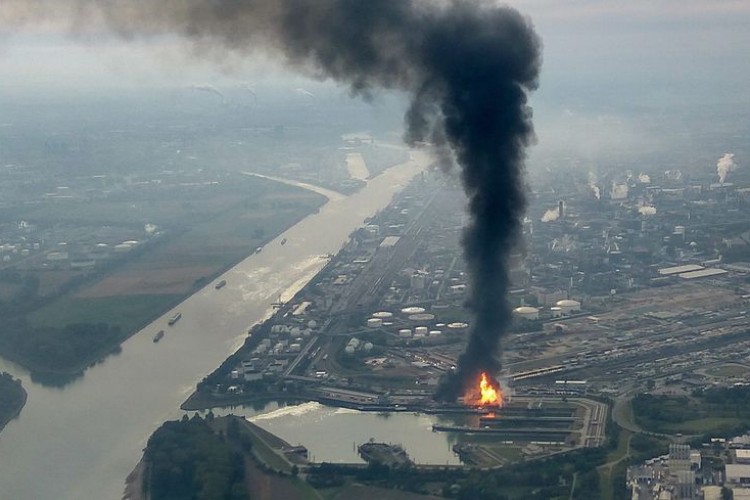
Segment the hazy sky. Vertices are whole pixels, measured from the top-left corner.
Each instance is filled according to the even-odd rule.
[[[639,80],[645,85],[661,84],[688,85],[698,82],[739,82],[750,76],[750,2],[733,0],[520,0],[511,4],[530,15],[544,41],[544,60],[543,87],[562,79],[584,83],[592,80],[598,83]],[[113,38],[68,40],[32,25],[19,30],[14,26],[2,26],[2,4],[0,4],[0,74],[0,85],[36,84],[105,85],[179,84],[196,79],[219,82],[228,78],[261,78],[268,70],[268,65],[245,64],[235,61],[217,65],[186,56],[177,41],[164,38],[124,42]]]
[[[742,105],[750,99],[750,0],[520,0],[511,4],[531,17],[544,43],[541,87],[532,98],[540,141],[535,151],[556,151],[574,144],[581,154],[594,158],[613,148],[631,148],[654,141],[629,112],[644,106],[663,106],[667,112],[677,113],[695,106]],[[241,59],[227,55],[220,60],[193,57],[180,40],[167,36],[127,41],[104,35],[67,38],[65,33],[31,24],[19,29],[2,7],[25,0],[1,0],[0,5],[0,91],[8,88],[182,86],[197,84],[223,85],[246,82],[301,86],[306,85],[301,76],[285,71],[272,60],[277,56],[259,51],[251,58]]]

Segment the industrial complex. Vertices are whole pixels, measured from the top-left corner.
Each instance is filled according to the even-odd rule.
[[[490,405],[463,398],[451,404],[435,402],[433,395],[442,378],[455,369],[473,319],[463,305],[469,284],[460,245],[465,219],[462,192],[441,174],[426,171],[393,200],[390,206],[367,221],[315,279],[288,303],[279,303],[275,316],[250,331],[245,346],[204,382],[185,407],[196,407],[252,401],[260,397],[308,400],[366,411],[388,412],[417,411],[441,416],[433,430],[458,436],[453,450],[465,464],[491,468],[508,463],[508,448],[517,459],[532,459],[580,448],[602,446],[614,419],[613,408],[640,392],[675,395],[712,387],[732,387],[750,382],[750,338],[746,330],[750,299],[750,222],[742,218],[750,190],[735,184],[717,184],[668,173],[658,180],[645,174],[613,179],[608,184],[559,179],[534,193],[530,217],[524,221],[524,244],[510,258],[512,327],[502,341],[502,371],[490,375],[500,394],[498,402]],[[728,375],[725,366],[739,367]]]

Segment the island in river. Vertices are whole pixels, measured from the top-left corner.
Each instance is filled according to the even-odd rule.
[[[0,373],[0,432],[4,428],[7,423],[19,415],[26,401],[27,395],[21,384],[20,380],[15,379],[7,372]]]

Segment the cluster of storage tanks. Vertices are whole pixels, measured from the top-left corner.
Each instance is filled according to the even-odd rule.
[[[551,307],[549,310],[553,318],[570,315],[581,311],[581,303],[578,301],[569,299],[565,299],[557,302],[555,306]],[[541,310],[539,308],[527,306],[522,306],[514,309],[513,313],[517,318],[531,321],[539,319]]]
[[[437,337],[443,334],[444,329],[455,332],[467,329],[469,324],[456,322],[447,324],[443,323],[434,323],[436,318],[434,314],[427,312],[423,307],[413,306],[402,308],[398,317],[394,317],[393,313],[386,311],[375,312],[365,323],[368,328],[376,329],[386,327],[390,327],[394,325],[394,320],[398,320],[398,324],[403,326],[394,332],[401,338],[416,338]],[[406,327],[410,325],[417,325],[412,327]]]
[[[359,350],[362,350],[367,353],[373,349],[373,344],[369,342],[362,343],[359,339],[355,337],[350,339],[345,348],[345,354],[352,355]]]

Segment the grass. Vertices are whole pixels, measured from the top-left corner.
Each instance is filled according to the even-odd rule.
[[[621,429],[618,438],[618,446],[607,454],[605,465],[598,468],[600,483],[600,489],[602,496],[602,500],[611,500],[614,495],[613,474],[614,470],[628,454],[630,440],[633,433],[625,429]]]
[[[736,417],[706,417],[704,418],[694,419],[675,424],[663,424],[662,429],[673,433],[696,434],[702,434],[714,432],[720,432],[723,430],[730,430],[747,421]]]
[[[520,448],[515,446],[493,445],[486,444],[481,446],[486,448],[489,452],[500,457],[505,459],[510,462],[515,462],[519,461],[523,459],[523,454]]]
[[[633,400],[632,404],[637,423],[646,430],[668,434],[701,434],[726,432],[745,423],[750,415],[750,408],[747,403],[747,396],[744,392],[730,397],[724,396],[723,400],[710,396],[716,392],[727,391],[747,391],[743,387],[733,389],[714,389],[699,397],[671,396],[656,397],[649,395],[640,395]]]
[[[298,491],[302,500],[320,500],[324,497],[318,491],[306,482],[296,477],[292,477],[288,479]]]
[[[65,296],[41,308],[29,315],[29,320],[32,325],[58,327],[74,323],[105,323],[122,328],[125,331],[133,331],[150,318],[156,315],[175,302],[180,297],[173,295],[128,295],[130,296],[91,298],[80,298]]]
[[[279,454],[266,443],[255,430],[253,424],[245,422],[241,429],[248,434],[253,444],[253,452],[257,458],[271,468],[287,473],[291,472],[292,464]]]
[[[195,291],[196,284],[210,281],[223,271],[245,258],[261,245],[321,206],[325,200],[320,195],[270,181],[240,176],[220,187],[173,192],[167,200],[155,196],[133,205],[128,201],[102,201],[74,204],[64,211],[48,206],[36,207],[21,215],[26,219],[48,224],[60,222],[80,228],[109,225],[119,228],[126,234],[141,230],[145,221],[157,223],[165,232],[164,236],[131,256],[125,256],[96,278],[55,297],[57,291],[80,273],[69,271],[47,271],[28,269],[23,273],[40,276],[39,301],[30,303],[31,312],[23,315],[33,328],[46,327],[61,328],[67,324],[86,323],[104,323],[121,328],[122,334],[110,345],[99,346],[93,354],[101,357],[147,322]],[[75,371],[82,371],[93,359],[82,357]],[[34,362],[34,370],[41,373],[47,368],[43,362]],[[19,354],[16,361],[31,367],[32,361]],[[12,294],[16,290],[6,287],[0,293]],[[11,344],[6,350],[22,352]],[[59,338],[59,344],[65,348],[65,338]],[[43,295],[51,296],[48,301],[42,300]]]
[[[746,366],[734,364],[727,364],[709,369],[706,373],[712,376],[719,377],[735,377],[745,375],[750,369]]]

